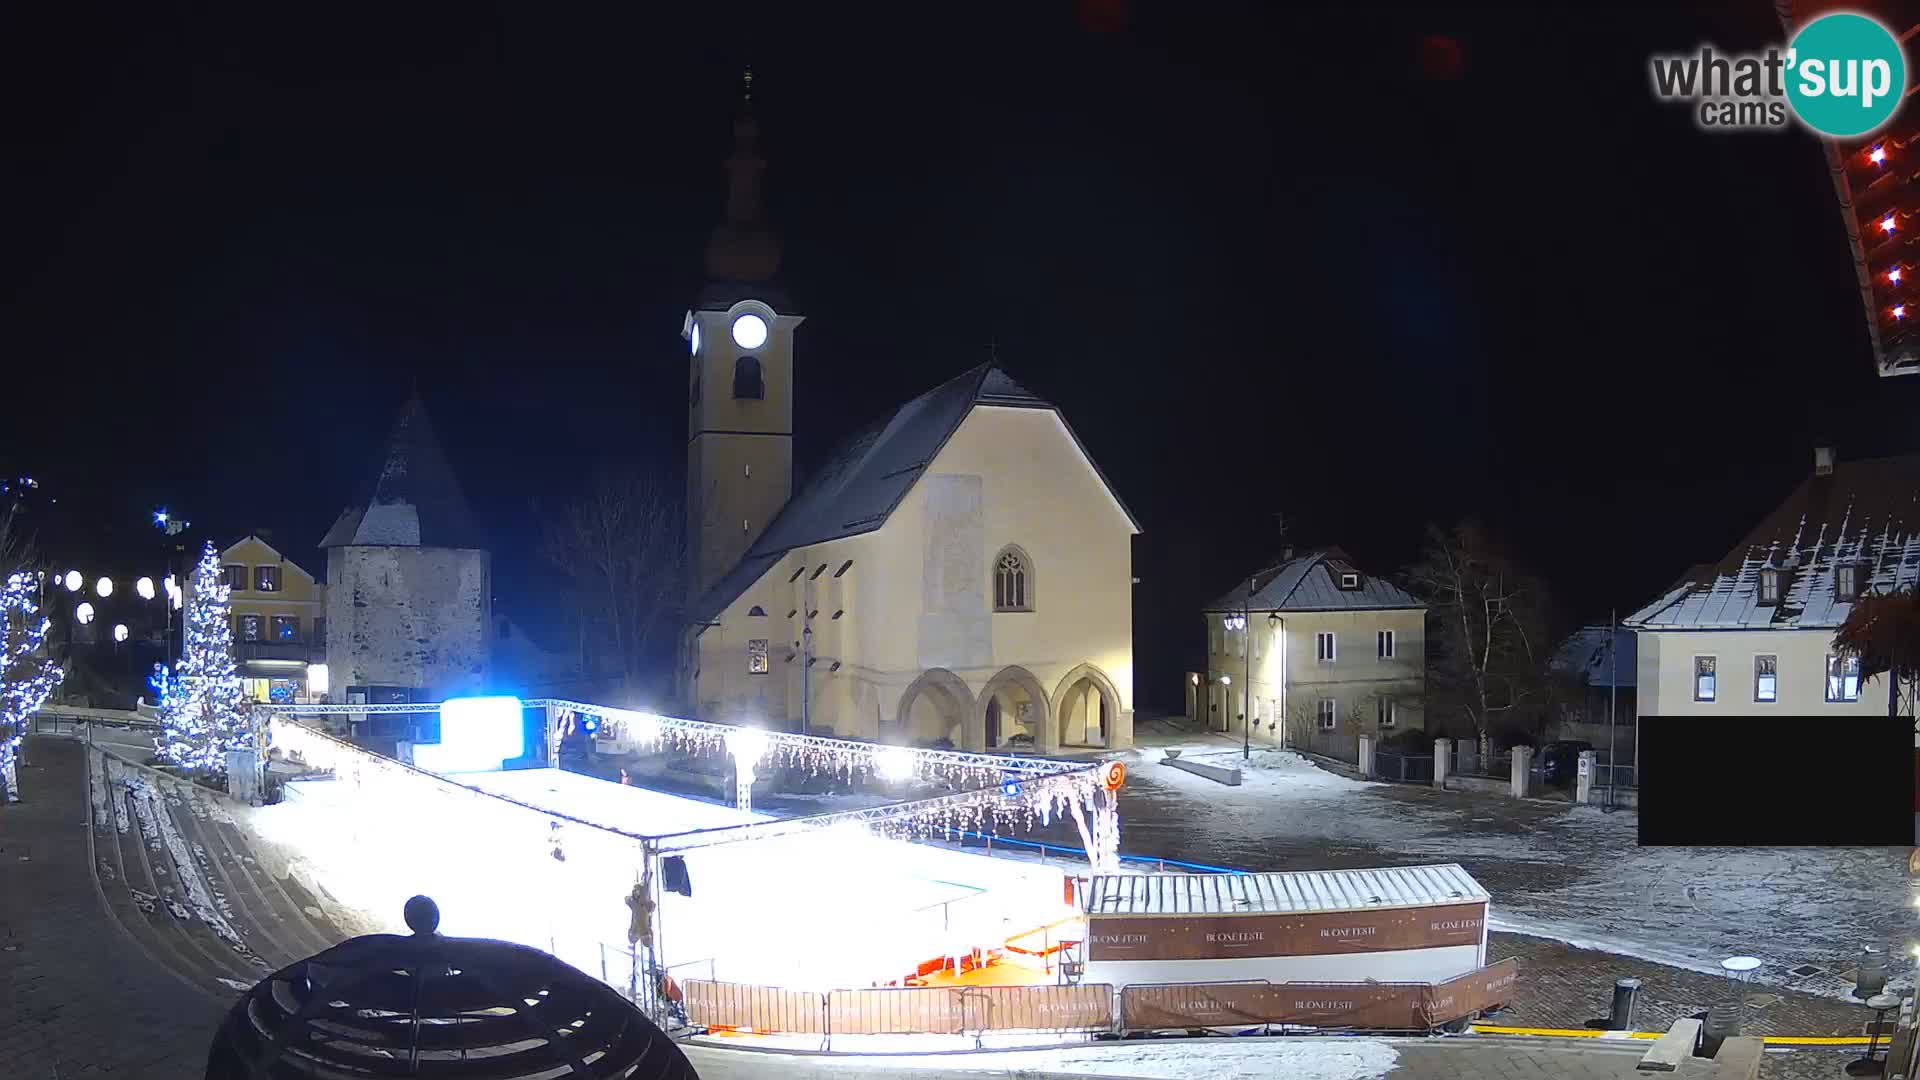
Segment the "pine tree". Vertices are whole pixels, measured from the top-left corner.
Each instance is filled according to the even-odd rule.
[[[224,770],[226,751],[234,749],[258,749],[259,738],[254,711],[245,696],[234,655],[230,615],[230,588],[224,581],[217,550],[208,542],[191,578],[191,596],[185,612],[183,653],[162,709],[161,756],[177,764],[194,770]]]
[[[14,572],[0,591],[0,783],[10,801],[18,801],[15,764],[28,717],[40,708],[65,675],[63,669],[41,650],[50,623],[40,612],[37,597],[40,582],[36,573]]]

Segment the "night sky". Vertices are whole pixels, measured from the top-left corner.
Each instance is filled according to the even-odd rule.
[[[1763,47],[1783,36],[1768,0],[1718,3],[1691,13],[1601,6],[1296,13],[1246,6],[1037,0],[1002,6],[498,4],[203,8],[14,5],[0,16],[5,149],[0,338],[9,404],[0,468],[34,474],[61,502],[43,515],[49,547],[119,556],[156,540],[146,517],[165,504],[220,541],[259,526],[315,570],[317,540],[366,477],[409,386],[417,385],[494,545],[501,608],[535,622],[550,605],[552,576],[533,559],[538,503],[562,500],[603,460],[684,461],[686,366],[679,330],[719,208],[740,70],[751,51],[771,214],[785,240],[784,280],[800,311],[796,456],[805,469],[854,427],[988,356],[1061,408],[1137,516],[1136,690],[1146,705],[1179,705],[1178,677],[1204,647],[1196,610],[1279,546],[1274,514],[1287,514],[1295,545],[1339,544],[1376,572],[1407,561],[1427,520],[1482,514],[1551,579],[1569,621],[1636,607],[1692,563],[1717,558],[1805,473],[1821,440],[1849,457],[1915,450],[1920,378],[1876,379],[1838,206],[1816,142],[1802,134],[1705,135],[1648,90],[1649,52]]]

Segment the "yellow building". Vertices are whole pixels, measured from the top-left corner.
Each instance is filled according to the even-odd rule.
[[[225,581],[231,590],[231,614],[235,653],[248,697],[252,700],[303,703],[323,701],[327,690],[324,660],[326,586],[257,535],[249,535],[220,553]]]
[[[1187,692],[1188,715],[1205,720],[1212,731],[1241,736],[1247,716],[1252,715],[1252,740],[1298,747],[1365,734],[1380,738],[1424,726],[1425,606],[1390,582],[1358,569],[1338,548],[1293,557],[1289,551],[1280,564],[1254,575],[1204,609],[1208,635],[1208,671],[1189,673]]]
[[[742,103],[725,221],[708,247],[709,286],[682,323],[690,351],[688,494],[694,619],[681,655],[681,691],[704,719],[830,731],[845,736],[966,748],[1128,746],[1133,740],[1132,537],[1141,531],[1058,410],[991,365],[979,366],[921,395],[844,443],[797,493],[792,486],[794,335],[802,319],[772,283],[779,249],[760,212],[755,121]]]

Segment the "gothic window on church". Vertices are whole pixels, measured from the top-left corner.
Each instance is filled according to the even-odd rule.
[[[747,355],[736,359],[734,371],[733,394],[734,399],[763,399],[764,390],[761,364],[757,357]]]
[[[1031,562],[1024,552],[1017,547],[1009,546],[1001,551],[994,564],[994,611],[1033,611],[1033,578]]]

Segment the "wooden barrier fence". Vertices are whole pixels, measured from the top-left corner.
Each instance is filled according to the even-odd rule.
[[[1112,1028],[1113,988],[1109,985],[982,987],[946,987],[800,992],[695,979],[684,986],[684,1002],[689,1022],[699,1026],[809,1034],[944,1034],[1004,1030],[1069,1031],[1106,1031]]]
[[[1383,1030],[1428,1030],[1466,1018],[1512,999],[1519,963],[1511,958],[1441,983],[1203,983],[1130,986],[1121,991],[1121,1020],[1125,1030],[1187,1029],[1259,1024]]]
[[[956,1034],[993,1031],[1115,1031],[1114,989],[1111,985],[943,987],[806,992],[694,979],[683,985],[688,1022],[703,1027],[806,1034]],[[1119,992],[1119,1030],[1132,1031],[1230,1027],[1257,1024],[1398,1031],[1430,1030],[1511,1001],[1519,962],[1511,958],[1441,983],[1197,983],[1130,986]]]

